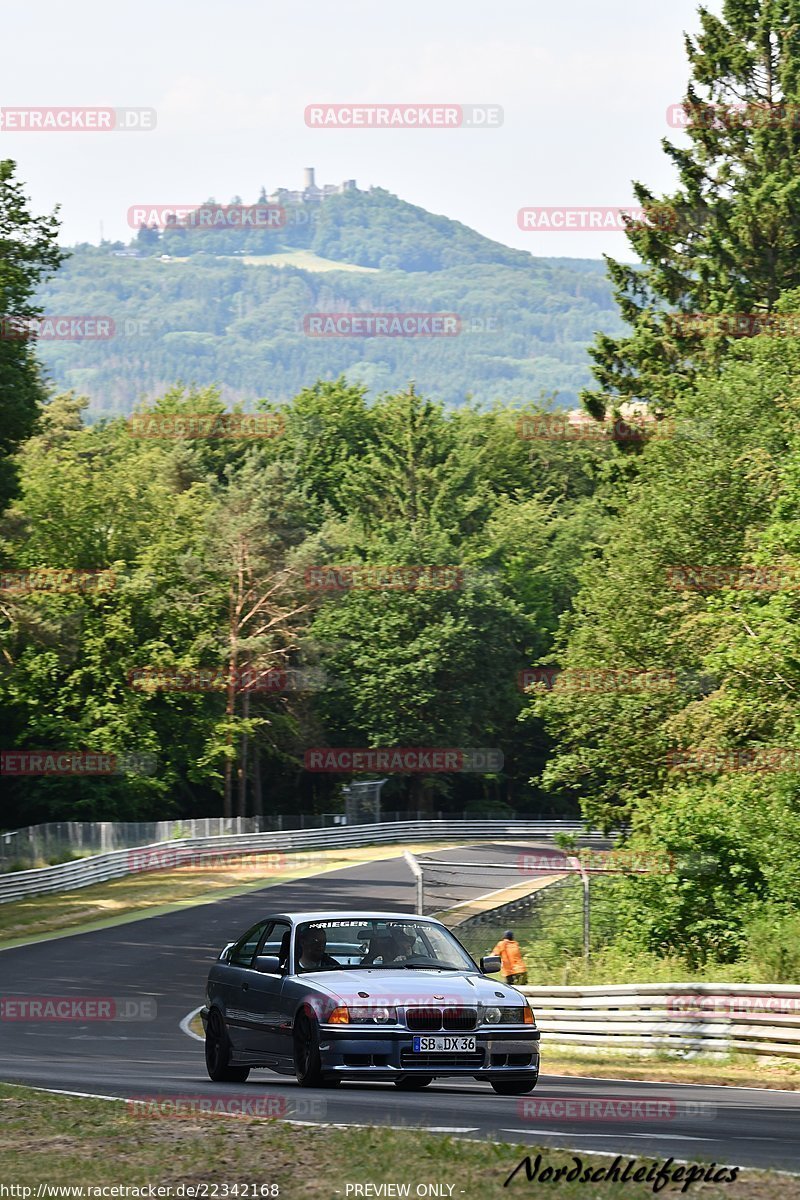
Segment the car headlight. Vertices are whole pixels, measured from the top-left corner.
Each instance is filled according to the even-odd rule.
[[[529,1005],[525,1004],[524,1006],[506,1006],[500,1007],[494,1006],[485,1008],[483,1012],[483,1020],[485,1024],[535,1024],[533,1012]]]
[[[339,1006],[334,1010],[329,1018],[329,1023],[342,1024],[366,1024],[383,1025],[397,1023],[397,1007],[386,1006],[378,1007],[356,1006]]]

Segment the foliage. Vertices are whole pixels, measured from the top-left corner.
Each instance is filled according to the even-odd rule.
[[[15,178],[15,162],[0,159],[0,512],[15,490],[16,479],[12,455],[20,443],[32,433],[40,406],[45,396],[40,367],[34,352],[35,338],[30,336],[29,320],[40,314],[42,310],[34,298],[37,289],[46,276],[57,268],[64,256],[56,245],[58,222],[56,214],[46,217],[36,217],[31,214],[21,183]]]
[[[583,400],[595,417],[632,399],[670,406],[678,396],[691,394],[698,370],[716,363],[739,334],[721,330],[708,332],[673,321],[669,314],[772,313],[784,292],[800,286],[800,183],[797,178],[800,161],[800,5],[797,0],[723,0],[721,16],[700,8],[701,34],[684,38],[691,74],[684,103],[688,146],[661,143],[679,177],[679,188],[670,195],[658,197],[641,182],[633,188],[648,217],[629,226],[628,239],[642,267],[606,259],[618,306],[631,331],[620,337],[600,333],[591,352],[596,385],[583,393]]]
[[[529,781],[545,760],[547,740],[537,722],[523,728],[516,719],[524,702],[516,677],[548,643],[577,574],[581,540],[571,521],[584,530],[591,517],[588,489],[609,446],[552,447],[552,478],[539,464],[532,476],[514,410],[449,412],[410,389],[367,406],[363,390],[341,380],[309,388],[281,409],[286,432],[272,439],[140,436],[140,428],[120,419],[84,426],[82,400],[60,395],[46,407],[40,429],[19,454],[21,494],[0,525],[0,553],[9,572],[47,567],[113,573],[114,587],[3,593],[0,629],[4,745],[156,755],[158,769],[93,778],[11,778],[4,822],[201,816],[216,812],[331,811],[345,776],[310,775],[303,767],[303,750],[318,745],[411,745],[501,749],[506,766],[496,775],[396,776],[387,792],[392,805],[530,810],[539,800]],[[349,589],[330,594],[308,585],[309,570],[358,563],[386,567],[440,566],[450,570],[447,586]],[[218,391],[172,387],[145,411],[151,420],[223,411]],[[296,672],[310,684],[264,692],[227,686],[238,669]],[[179,691],[133,673],[217,671],[217,686]]]
[[[78,246],[56,278],[39,292],[46,311],[104,314],[114,320],[115,335],[108,339],[42,342],[39,353],[55,386],[90,395],[92,416],[128,414],[143,395],[153,399],[176,381],[203,386],[220,384],[225,402],[253,402],[266,393],[274,404],[344,374],[353,386],[363,385],[371,396],[405,387],[412,378],[427,397],[462,406],[471,396],[485,404],[558,392],[560,403],[575,403],[580,389],[591,381],[584,350],[599,328],[611,334],[622,330],[600,262],[540,258],[496,244],[452,220],[433,216],[381,190],[332,197],[312,212],[308,226],[292,222],[282,231],[193,230],[180,234],[167,230],[158,246],[143,249],[137,238],[135,248],[144,258],[121,257],[111,247]],[[304,333],[304,317],[319,312],[346,313],[371,312],[456,313],[462,322],[456,336],[384,337],[320,337]],[[310,271],[269,259],[302,237],[311,249],[343,265],[361,264],[374,270]]]

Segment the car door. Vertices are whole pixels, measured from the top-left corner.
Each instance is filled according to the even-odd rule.
[[[262,920],[245,933],[230,951],[219,986],[225,1013],[226,1024],[232,1045],[238,1052],[247,1048],[251,1041],[249,1028],[253,1020],[249,995],[250,980],[255,973],[250,969],[259,945],[272,924],[272,920]]]
[[[248,1051],[271,1058],[286,1055],[286,1025],[289,1018],[282,1011],[281,996],[286,967],[274,972],[257,971],[254,964],[247,973],[246,987],[247,995],[247,1007],[250,1016],[245,1035],[246,1044]],[[272,957],[288,964],[288,950],[291,927],[287,921],[272,921],[262,936],[255,958]]]

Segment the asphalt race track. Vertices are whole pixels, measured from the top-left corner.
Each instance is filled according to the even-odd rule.
[[[800,1093],[734,1088],[583,1079],[543,1075],[531,1097],[498,1097],[486,1083],[440,1081],[420,1093],[401,1093],[391,1084],[344,1084],[337,1090],[299,1089],[292,1079],[256,1070],[245,1085],[213,1084],[206,1076],[202,1045],[180,1029],[181,1020],[203,1002],[206,970],[223,945],[269,912],[330,908],[414,910],[414,883],[405,861],[399,856],[127,924],[0,951],[0,991],[3,997],[154,997],[158,1015],[147,1021],[40,1022],[0,1021],[0,1075],[4,1081],[90,1094],[125,1098],[267,1096],[274,1115],[298,1120],[425,1127],[463,1132],[466,1136],[624,1154],[800,1171]],[[530,1102],[593,1099],[660,1102],[657,1120],[633,1114],[626,1119],[560,1117],[558,1106],[545,1117],[529,1115]],[[532,846],[482,845],[470,847],[468,858],[509,862],[508,878],[471,872],[462,899],[520,881],[515,859]],[[438,851],[440,859],[464,859],[466,850]]]

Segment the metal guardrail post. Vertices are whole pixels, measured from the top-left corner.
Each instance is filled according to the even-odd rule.
[[[414,855],[408,851],[404,851],[403,855],[411,870],[415,878],[416,886],[416,911],[418,915],[424,915],[424,888],[423,873]]]
[[[575,856],[568,856],[568,862],[575,865],[581,876],[583,888],[583,955],[585,962],[589,964],[591,951],[590,938],[590,877],[579,857]]]

